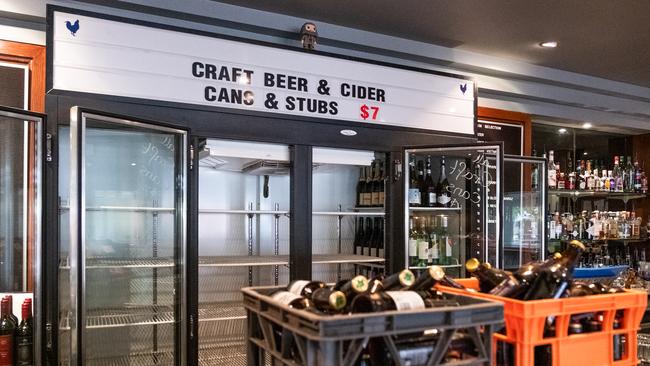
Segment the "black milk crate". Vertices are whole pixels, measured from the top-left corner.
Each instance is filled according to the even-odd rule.
[[[373,337],[383,340],[397,366],[405,365],[400,358],[395,336],[399,336],[399,344],[404,345],[412,337],[416,338],[426,332],[435,329],[437,339],[425,365],[439,365],[445,356],[455,333],[461,330],[472,340],[476,348],[477,356],[470,359],[449,363],[455,365],[491,365],[492,334],[504,324],[503,307],[501,303],[461,295],[445,294],[448,298],[456,300],[460,306],[439,307],[413,311],[392,311],[362,314],[323,316],[301,310],[293,309],[277,302],[267,295],[282,287],[250,287],[242,289],[247,316],[247,353],[248,365],[337,366],[351,366],[355,364],[363,349]],[[291,353],[290,349],[298,350]]]

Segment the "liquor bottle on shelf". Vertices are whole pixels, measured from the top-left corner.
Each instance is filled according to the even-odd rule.
[[[358,180],[356,189],[357,193],[357,198],[356,207],[360,207],[364,206],[365,201],[366,187],[366,178],[365,174],[366,170],[364,166],[360,168],[359,180]]]
[[[415,220],[412,216],[409,219],[409,229],[408,250],[409,266],[414,267],[418,267],[418,233],[415,226]]]
[[[441,248],[439,242],[439,232],[438,228],[436,224],[436,216],[430,218],[431,222],[429,226],[428,234],[431,245],[429,255],[430,259],[429,261],[429,265],[436,265],[440,264],[441,255]]]
[[[14,314],[13,313],[13,296],[11,295],[6,295],[5,297],[7,300],[9,304],[9,316],[10,318],[14,323],[16,327],[20,324],[19,323],[17,316]]]
[[[538,191],[539,187],[539,179],[538,174],[539,176],[539,170],[536,164],[535,163],[532,167],[530,175],[531,180],[531,191],[534,192]]]
[[[437,206],[437,201],[436,186],[433,181],[431,173],[431,157],[427,155],[426,166],[426,174],[424,182],[423,193],[424,191],[424,196],[423,203],[424,201],[424,206],[429,207],[433,207]]]
[[[623,172],[621,166],[620,161],[618,156],[614,156],[614,162],[613,175],[615,183],[615,187],[614,191],[617,192],[623,192],[624,190]]]
[[[639,193],[642,191],[642,179],[641,170],[639,165],[638,158],[637,158],[634,163],[634,192]]]
[[[425,222],[424,218],[421,218],[419,227],[417,239],[418,255],[418,267],[425,267],[428,265],[429,257],[430,244],[428,236],[425,227]]]
[[[366,192],[365,196],[364,207],[371,207],[372,205],[373,184],[374,180],[374,164],[375,166],[374,160],[369,167],[366,167],[367,171],[366,176]]]
[[[15,366],[33,366],[34,362],[33,336],[34,332],[33,328],[32,311],[32,306],[31,302],[26,301],[21,305],[22,319],[15,332]]]
[[[550,190],[551,188],[552,190],[557,189],[557,175],[556,166],[554,160],[554,151],[550,149],[549,153],[548,164],[548,172],[547,170],[548,176],[547,182]]]
[[[648,179],[645,172],[643,168],[642,167],[641,174],[641,180],[642,184],[641,193],[646,194],[647,194],[648,190]]]
[[[635,188],[634,189],[635,173],[635,169],[634,165],[632,161],[632,157],[628,155],[627,160],[627,164],[625,170],[626,171],[625,178],[625,191],[630,192],[634,192]]]
[[[445,160],[445,156],[441,157],[440,175],[437,182],[436,191],[437,199],[439,207],[450,207],[451,199],[451,192],[449,192],[449,183],[446,174]]]
[[[8,299],[4,298],[0,302],[0,365],[12,366],[14,363],[14,346],[16,325],[10,316],[10,307]]]
[[[360,217],[357,219],[355,236],[354,243],[354,253],[360,255],[364,254],[363,253],[363,239],[365,238],[364,223],[364,217]]]
[[[307,298],[311,298],[312,294],[318,289],[327,287],[325,283],[320,281],[297,280],[290,283],[287,287],[287,291],[299,296]]]
[[[452,239],[448,230],[448,216],[440,216],[440,221],[441,225],[438,230],[438,235],[441,254],[441,258],[440,262],[445,265],[449,265],[458,264],[453,261],[453,246]]]
[[[422,205],[422,201],[421,192],[416,170],[415,157],[411,155],[409,165],[409,185],[408,198],[409,206],[414,207],[418,207]]]

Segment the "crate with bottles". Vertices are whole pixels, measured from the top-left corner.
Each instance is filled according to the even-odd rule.
[[[567,166],[563,167],[555,160],[554,151],[550,149],[548,157],[548,177],[547,181],[549,189],[561,191],[565,190],[607,192],[631,192],[646,194],[648,190],[648,179],[642,164],[639,163],[638,158],[633,161],[631,156],[614,156],[612,165],[607,164],[602,160],[580,160],[574,169],[572,162],[568,159]]]
[[[242,289],[249,322],[249,365],[263,365],[267,356],[270,360],[295,365],[416,365],[458,363],[466,365],[484,365],[490,363],[491,333],[503,324],[502,305],[462,295],[449,294],[436,290],[434,286],[439,283],[456,288],[462,287],[438,266],[430,266],[418,276],[407,269],[388,276],[378,275],[370,280],[361,275],[332,284],[316,281],[298,280],[281,287],[262,287]]]
[[[586,248],[581,242],[573,240],[565,250],[543,261],[528,263],[516,271],[512,272],[497,269],[475,259],[468,260],[465,265],[474,278],[457,281],[473,291],[446,288],[446,291],[460,294],[469,293],[479,298],[503,301],[505,314],[505,329],[493,335],[495,341],[494,356],[496,365],[544,365],[555,366],[580,364],[599,365],[636,365],[638,361],[634,342],[639,324],[647,307],[647,294],[643,281],[631,269],[609,283],[600,280],[589,281],[573,279],[575,271],[585,254]]]

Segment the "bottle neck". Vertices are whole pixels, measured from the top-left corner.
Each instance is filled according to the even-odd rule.
[[[22,305],[22,319],[25,320],[26,320],[32,317],[31,304],[28,304],[26,303]]]

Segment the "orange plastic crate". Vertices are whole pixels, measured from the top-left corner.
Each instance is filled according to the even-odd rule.
[[[505,334],[493,333],[493,363],[497,364],[496,351],[498,342],[506,342],[515,345],[515,361],[517,366],[535,366],[534,355],[535,347],[541,345],[551,345],[553,366],[572,366],[576,365],[593,366],[608,365],[617,366],[638,365],[636,340],[638,328],[647,307],[647,291],[629,290],[624,293],[570,298],[528,301],[522,301],[454,288],[443,287],[444,292],[459,293],[502,302],[504,306],[505,324]],[[568,327],[571,315],[595,312],[604,312],[603,330],[598,332],[568,335]],[[627,341],[621,359],[614,362],[613,335],[625,335]],[[546,320],[550,315],[555,317],[556,335],[544,338],[544,328]],[[613,330],[613,321],[617,310],[622,310],[624,315],[620,329]],[[478,289],[478,281],[474,278],[457,280],[467,288]]]

